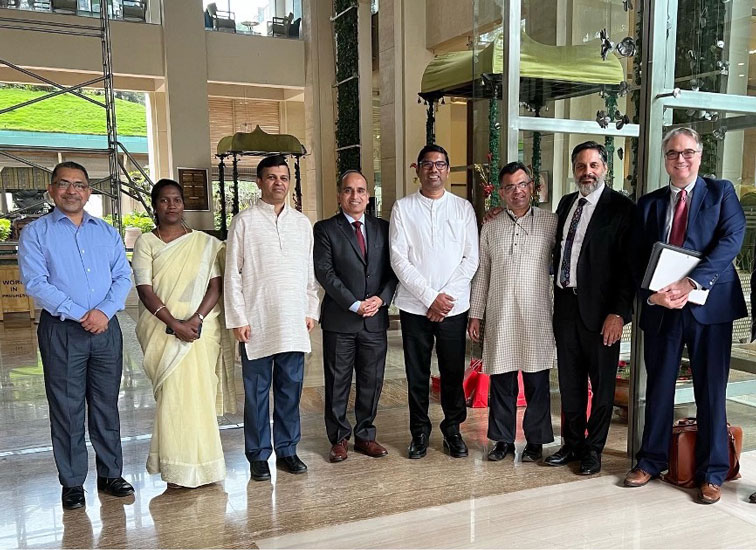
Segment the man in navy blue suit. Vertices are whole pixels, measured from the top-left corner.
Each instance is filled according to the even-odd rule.
[[[701,161],[702,147],[699,135],[691,128],[677,128],[667,133],[662,143],[670,185],[643,196],[638,202],[638,212],[641,217],[638,268],[644,269],[654,243],[659,241],[701,252],[704,258],[688,276],[656,292],[641,290],[642,308],[639,327],[644,331],[644,353],[647,375],[645,427],[636,466],[626,476],[624,484],[629,487],[640,487],[667,469],[674,408],[675,385],[684,344],[688,347],[697,409],[696,480],[699,486],[698,503],[711,504],[720,500],[720,488],[729,468],[729,455],[726,412],[726,390],[730,362],[733,321],[748,314],[743,293],[733,262],[741,247],[745,231],[745,216],[731,182],[700,177],[698,173]],[[691,304],[688,299],[692,289],[710,290],[704,305]]]

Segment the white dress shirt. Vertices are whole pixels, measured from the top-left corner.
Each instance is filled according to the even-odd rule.
[[[306,317],[317,320],[319,316],[318,284],[314,276],[313,255],[313,232],[309,219],[301,213],[286,205],[277,217],[273,205],[259,201],[234,217],[228,234],[224,283],[224,299],[227,328],[250,326],[251,331],[250,340],[245,345],[247,357],[251,360],[286,352],[311,352],[310,337],[306,327]]]
[[[469,308],[471,281],[478,267],[478,238],[477,223],[473,207],[468,201],[446,191],[439,199],[432,199],[416,192],[396,202],[393,207],[390,222],[390,247],[391,265],[399,281],[394,302],[399,309],[412,314],[425,315],[439,293],[446,293],[455,299],[455,305],[447,316],[452,316],[466,312]]]
[[[690,207],[692,195],[696,180],[694,180],[683,188],[675,186],[670,182],[669,186],[670,190],[670,201],[665,222],[665,242],[668,242],[673,224],[674,212],[677,202],[679,193],[683,189],[687,191],[686,201],[688,204],[688,213],[690,213]],[[686,221],[686,231],[687,229],[687,219]]]
[[[561,255],[556,276],[557,285],[562,288],[559,275],[564,257],[565,245],[571,222],[581,197],[586,199],[573,241],[571,250],[570,263],[570,273],[569,288],[578,288],[579,283],[578,278],[578,261],[588,225],[595,210],[600,197],[604,190],[606,184],[602,183],[591,193],[584,197],[579,192],[572,205],[565,220],[562,230]]]

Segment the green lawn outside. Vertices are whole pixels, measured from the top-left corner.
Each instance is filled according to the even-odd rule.
[[[105,109],[70,94],[63,94],[58,96],[27,106],[0,115],[0,130],[10,130],[70,133],[74,134],[107,135]],[[117,130],[119,135],[136,136],[147,136],[145,105],[116,99]],[[42,92],[11,88],[0,88],[0,109],[24,102],[46,94]],[[104,102],[104,96],[97,96],[84,92],[100,102]]]

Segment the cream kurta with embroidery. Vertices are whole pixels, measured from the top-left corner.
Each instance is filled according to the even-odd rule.
[[[245,345],[247,356],[250,360],[285,352],[311,352],[310,338],[306,326],[306,316],[317,320],[319,315],[318,286],[314,275],[313,258],[313,235],[311,223],[306,216],[286,205],[277,217],[273,205],[259,202],[235,216],[230,227],[227,243],[226,267],[224,281],[224,296],[227,328],[234,328],[249,325],[251,329],[250,341]]]
[[[530,373],[554,367],[555,348],[552,323],[552,296],[550,271],[558,221],[557,215],[537,208],[532,209],[516,222],[511,212],[505,211],[483,226],[480,238],[480,264],[472,283],[470,318],[485,319],[483,354],[483,371],[489,374],[498,374],[520,370]]]

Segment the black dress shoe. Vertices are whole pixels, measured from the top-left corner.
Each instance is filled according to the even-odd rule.
[[[544,460],[544,463],[551,466],[562,466],[575,461],[579,460],[579,458],[575,452],[566,446],[564,446],[555,453],[551,455]]]
[[[256,481],[265,481],[270,479],[271,475],[267,460],[255,460],[250,462],[250,466],[251,478]]]
[[[98,490],[103,491],[115,497],[125,497],[134,494],[134,489],[131,484],[130,484],[121,477],[115,478],[98,477],[97,482]]]
[[[542,458],[542,444],[535,444],[527,443],[523,451],[521,460],[524,462],[536,462]]]
[[[81,508],[85,506],[85,496],[83,486],[76,486],[74,487],[63,487],[62,492],[62,508],[71,510]]]
[[[276,463],[278,467],[292,474],[302,474],[307,472],[307,466],[295,453],[294,455],[278,458]]]
[[[498,441],[494,446],[488,453],[487,458],[490,461],[498,461],[502,460],[509,454],[514,456],[515,452],[515,447],[513,443]]]
[[[460,433],[454,433],[444,437],[443,446],[444,451],[454,458],[468,457],[468,449]]]
[[[579,472],[580,475],[592,475],[600,472],[601,468],[601,455],[595,451],[589,451],[581,460]]]
[[[408,449],[408,458],[413,459],[418,459],[422,458],[427,455],[428,441],[428,435],[423,433],[413,437]]]

